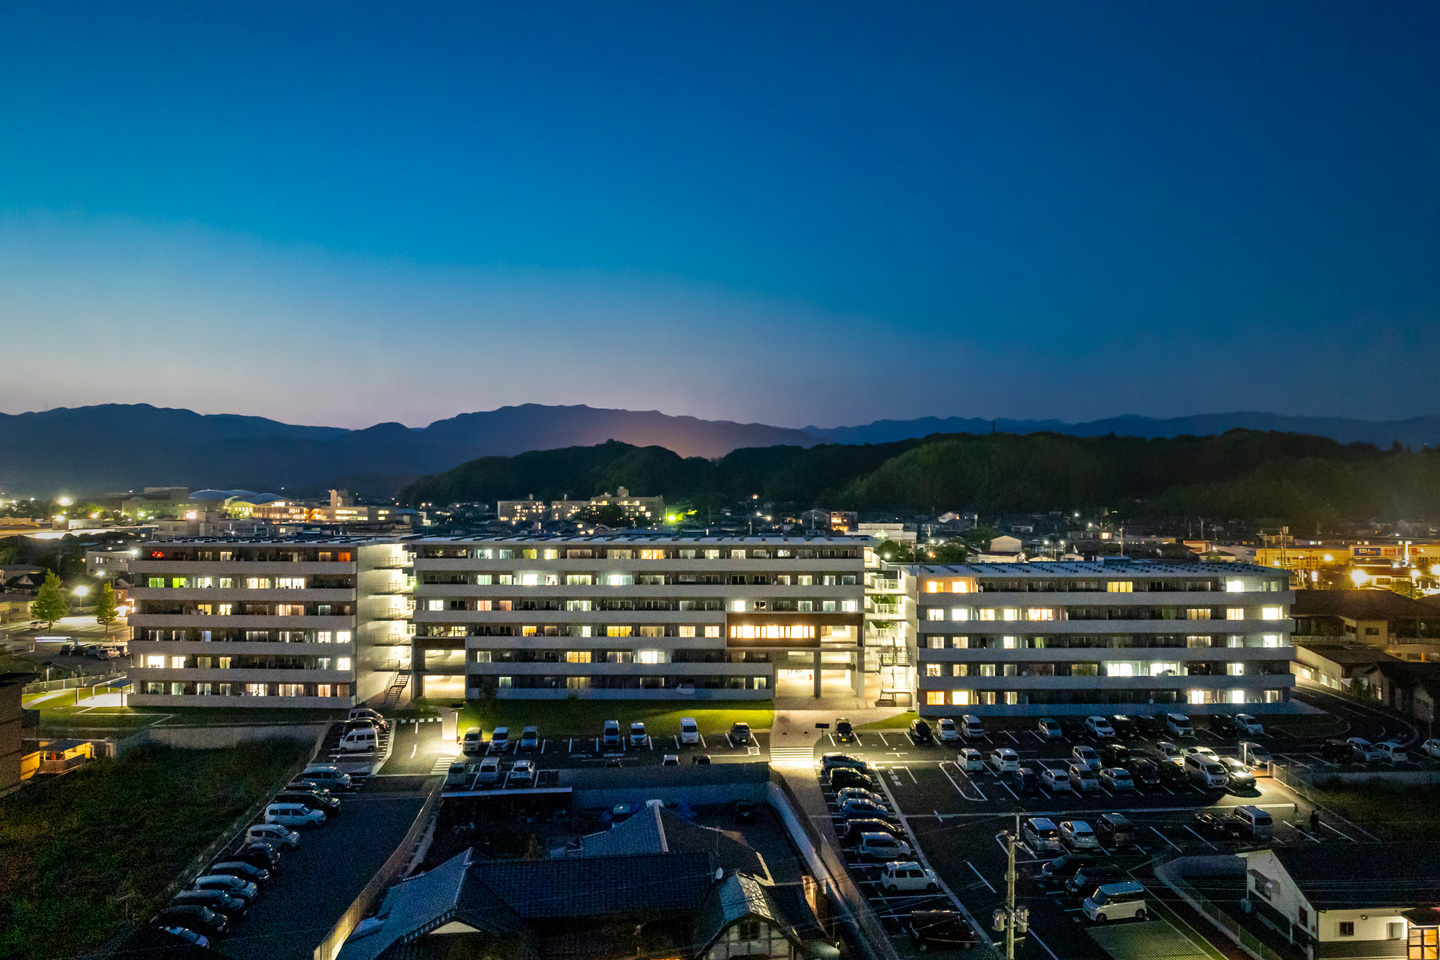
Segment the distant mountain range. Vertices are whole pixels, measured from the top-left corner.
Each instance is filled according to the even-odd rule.
[[[418,477],[442,472],[477,458],[599,444],[612,439],[638,447],[661,446],[685,457],[718,458],[738,448],[885,443],[943,433],[991,433],[992,421],[973,418],[926,418],[904,421],[883,420],[862,426],[796,429],[623,410],[529,404],[465,414],[417,428],[386,422],[361,430],[293,425],[258,417],[198,414],[192,411],[139,404],[65,408],[0,417],[0,490],[9,495],[96,494],[145,486],[176,485],[315,493],[338,485],[364,496],[390,496]],[[1132,416],[1087,422],[997,420],[994,430],[1013,433],[1053,432],[1081,436],[1126,435],[1150,438],[1219,434],[1234,428],[1314,434],[1347,443],[1361,441],[1388,448],[1395,441],[1415,447],[1440,443],[1440,416],[1383,422],[1330,418],[1290,417],[1260,413],[1232,413],[1161,420]]]
[[[910,420],[879,420],[865,425],[832,428],[806,427],[804,432],[831,442],[850,444],[879,443],[942,434],[1003,432],[1021,434],[1048,432],[1077,436],[1102,436],[1110,434],[1148,438],[1219,435],[1236,428],[1270,432],[1282,432],[1322,436],[1344,443],[1364,442],[1387,448],[1396,442],[1416,448],[1440,445],[1440,416],[1425,416],[1405,420],[1375,421],[1343,418],[1289,416],[1258,412],[1238,412],[1159,419],[1130,415],[1077,423],[1054,420],[1029,420],[929,417]]]

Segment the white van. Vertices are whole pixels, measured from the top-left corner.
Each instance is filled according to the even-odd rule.
[[[696,720],[693,718],[682,718],[680,722],[680,741],[682,745],[698,745],[700,742],[700,734]]]
[[[1132,918],[1143,921],[1146,917],[1145,889],[1142,885],[1133,881],[1104,884],[1083,901],[1083,911],[1089,919],[1103,923],[1111,920]]]
[[[957,755],[957,764],[964,772],[977,772],[985,770],[985,762],[983,756],[978,749],[971,747],[961,748]]]
[[[1252,715],[1242,713],[1235,715],[1234,720],[1238,729],[1242,734],[1250,736],[1259,736],[1264,734],[1264,728],[1257,719]]]
[[[1193,729],[1188,718],[1181,714],[1171,713],[1166,715],[1166,728],[1169,733],[1178,738],[1191,737],[1195,736]]]
[[[907,842],[883,833],[863,833],[857,848],[857,854],[863,858],[875,860],[894,860],[911,855],[912,850]]]
[[[320,810],[313,810],[303,804],[282,802],[269,804],[265,810],[264,819],[266,824],[277,824],[287,827],[318,826],[325,822],[325,813]]]
[[[351,779],[349,775],[340,771],[337,767],[331,764],[309,764],[300,775],[300,779],[312,781],[334,789],[348,789],[351,785]]]
[[[938,888],[938,879],[933,872],[922,867],[919,863],[913,861],[887,862],[879,880],[880,885],[892,896],[900,892],[935,892]]]
[[[292,848],[298,847],[301,838],[297,832],[282,825],[266,823],[251,826],[247,829],[246,836],[247,841],[258,840],[278,846],[284,846]]]
[[[990,765],[997,774],[1013,773],[1019,769],[1019,757],[1017,752],[1011,748],[1001,747],[992,751],[990,758]]]
[[[1377,762],[1388,759],[1375,744],[1361,737],[1352,737],[1347,740],[1359,753],[1363,762]]]
[[[500,760],[495,757],[486,757],[479,763],[477,784],[494,784],[498,782],[500,777]]]
[[[977,739],[985,737],[985,730],[982,722],[978,716],[972,715],[963,715],[961,721],[961,732],[966,739]]]
[[[373,751],[378,748],[378,740],[377,731],[372,727],[353,729],[341,739],[339,746],[340,751],[351,753]]]
[[[1256,840],[1270,840],[1273,835],[1273,819],[1267,811],[1255,805],[1241,805],[1236,808],[1234,814],[1235,821],[1238,825],[1241,833],[1248,838]]]
[[[1022,838],[1031,851],[1037,854],[1042,854],[1048,851],[1060,852],[1062,848],[1059,831],[1052,820],[1042,817],[1033,817],[1024,821],[1021,830]]]

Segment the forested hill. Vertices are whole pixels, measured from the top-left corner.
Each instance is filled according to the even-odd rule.
[[[1220,436],[1152,439],[1109,436],[1083,438],[1051,434],[944,435],[873,445],[782,446],[738,449],[719,459],[683,458],[661,447],[637,447],[618,442],[479,459],[409,485],[402,498],[412,504],[523,498],[586,497],[624,485],[637,494],[662,495],[673,502],[720,505],[758,493],[762,500],[796,505],[934,512],[950,510],[990,513],[1109,507],[1139,516],[1271,520],[1307,525],[1345,520],[1440,518],[1440,453],[1339,443],[1322,437],[1235,429]]]

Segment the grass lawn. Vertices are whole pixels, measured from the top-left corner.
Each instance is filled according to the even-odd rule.
[[[156,899],[191,860],[287,773],[306,751],[301,743],[272,739],[215,750],[183,750],[156,746],[139,749],[118,760],[99,760],[58,779],[28,787],[0,801],[0,956],[30,958],[77,956],[98,947],[117,932],[126,919],[126,897],[131,918],[143,920],[161,905]]]
[[[467,702],[460,710],[458,728],[461,733],[469,727],[480,726],[487,734],[497,726],[509,726],[513,738],[526,725],[538,725],[543,736],[597,736],[602,730],[605,719],[617,719],[625,728],[632,721],[643,721],[652,735],[677,733],[681,717],[694,717],[704,735],[728,733],[732,724],[739,721],[747,722],[753,730],[769,730],[773,721],[773,705],[768,701],[710,701],[682,704],[671,701],[634,700],[604,701],[566,700],[500,700]]]
[[[919,716],[917,711],[905,711],[885,719],[857,726],[857,730],[901,730],[908,729],[910,723]]]
[[[1436,819],[1435,812],[1440,806],[1440,786],[1387,784],[1373,781],[1367,783],[1324,786],[1312,791],[1322,805],[1334,810],[1383,840],[1399,842],[1408,841],[1440,841],[1440,819]]]
[[[1302,714],[1300,715],[1280,715],[1264,716],[1260,718],[1263,725],[1273,732],[1280,732],[1299,739],[1323,738],[1340,736],[1348,730],[1348,724],[1341,718],[1330,714],[1318,715]]]

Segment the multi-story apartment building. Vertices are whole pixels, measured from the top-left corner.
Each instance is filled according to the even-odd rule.
[[[409,658],[409,555],[403,542],[341,538],[253,540],[205,539],[144,543],[129,566],[136,612],[129,617],[134,705],[181,705],[318,707],[350,705],[378,694]]]
[[[655,698],[684,697],[749,698],[864,693],[864,538],[820,536],[693,537],[638,533],[574,537],[421,538],[408,543],[415,555],[415,633],[413,659],[419,689],[432,696]]]
[[[920,712],[928,717],[959,713],[1024,715],[1162,712],[1264,712],[1283,709],[1293,685],[1290,606],[1293,599],[1285,572],[1251,564],[1100,561],[897,566],[903,594],[915,605],[916,674]]]
[[[663,497],[645,497],[632,495],[627,488],[620,486],[615,494],[606,493],[584,500],[565,499],[550,501],[537,500],[532,496],[523,500],[500,500],[497,504],[497,518],[504,522],[526,522],[569,521],[582,514],[609,508],[615,509],[627,519],[643,523],[659,523],[665,518],[665,506]]]

